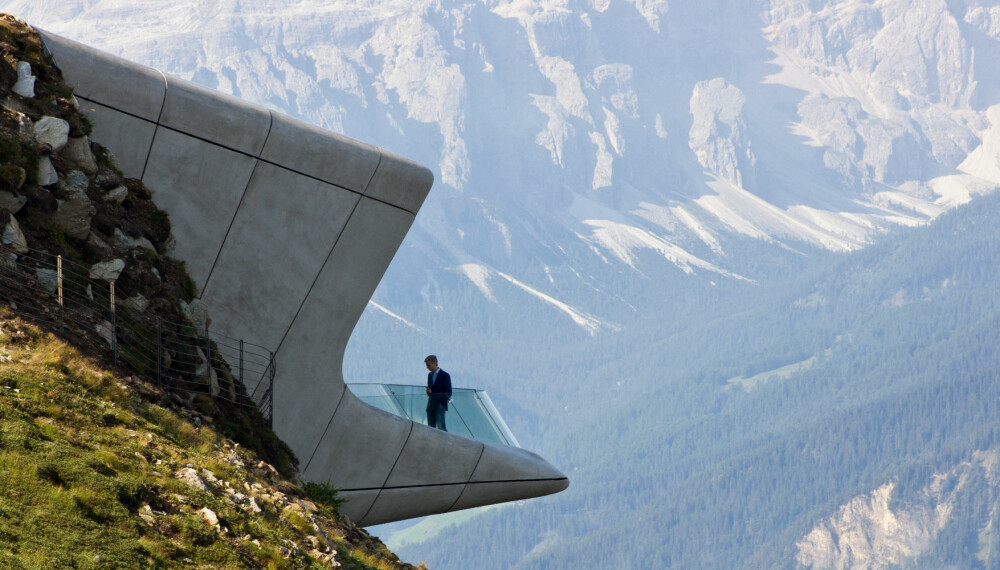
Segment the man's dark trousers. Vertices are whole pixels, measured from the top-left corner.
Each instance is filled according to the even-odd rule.
[[[426,410],[427,414],[427,421],[428,425],[446,431],[445,415],[448,408],[448,401],[452,395],[452,389],[450,375],[442,369],[438,369],[436,375],[432,372],[428,374],[428,379],[427,386],[430,391]]]

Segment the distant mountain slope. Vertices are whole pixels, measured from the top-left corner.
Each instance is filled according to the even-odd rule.
[[[987,460],[1000,448],[1000,298],[1000,196],[993,195],[940,217],[933,225],[901,233],[782,286],[746,290],[743,305],[750,308],[644,342],[638,330],[628,336],[643,352],[616,356],[596,343],[582,343],[562,354],[563,362],[589,363],[586,353],[598,352],[596,378],[620,378],[609,386],[579,383],[592,375],[568,377],[559,386],[588,394],[595,402],[563,398],[578,409],[555,414],[573,429],[546,426],[554,460],[562,464],[575,482],[562,498],[494,510],[434,539],[395,548],[404,555],[419,553],[437,567],[530,568],[622,567],[721,568],[795,567],[796,560],[823,568],[823,559],[861,564],[843,552],[852,541],[865,540],[882,561],[922,568],[991,568],[996,566],[997,539],[993,529],[998,489]],[[884,509],[849,527],[841,510],[888,485],[893,520]],[[842,536],[841,546],[816,544],[816,532]],[[881,523],[896,525],[893,532],[856,534]],[[938,507],[942,509],[933,522],[919,513]],[[898,546],[905,536],[916,537],[909,549]],[[733,382],[739,377],[758,379],[750,386]],[[811,365],[784,368],[809,359]]]

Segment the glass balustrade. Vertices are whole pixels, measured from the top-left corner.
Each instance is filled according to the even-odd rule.
[[[451,401],[449,402],[446,420],[449,432],[482,441],[496,444],[519,447],[519,445],[485,391],[465,388],[454,388]],[[406,418],[426,425],[426,413],[427,395],[424,386],[389,384],[368,384],[352,383],[347,386],[363,402],[392,414]]]

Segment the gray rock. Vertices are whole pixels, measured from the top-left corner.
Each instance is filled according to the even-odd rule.
[[[110,322],[106,321],[101,321],[95,325],[95,332],[108,343],[110,347],[112,344],[112,326]]]
[[[37,178],[39,186],[47,187],[56,184],[59,180],[58,173],[57,173],[48,156],[44,156],[39,157]]]
[[[174,474],[174,477],[191,486],[204,492],[209,492],[209,488],[194,469],[190,467],[182,468]]]
[[[0,209],[5,209],[15,214],[27,203],[27,196],[19,196],[10,192],[0,191]],[[21,171],[23,174],[23,169]]]
[[[140,294],[136,294],[136,295],[120,301],[120,305],[137,313],[141,313],[145,311],[150,304],[150,301]]]
[[[92,174],[97,172],[98,168],[96,160],[90,146],[90,139],[86,136],[81,137],[70,137],[66,145],[62,150],[60,154],[69,162],[84,172]]]
[[[37,280],[42,289],[51,294],[56,292],[58,285],[58,275],[56,270],[39,268],[36,268],[35,271]]]
[[[40,144],[49,146],[55,153],[61,150],[67,145],[70,128],[69,123],[65,120],[49,116],[44,116],[34,124],[34,139]]]
[[[7,267],[15,267],[18,256],[15,253],[1,249],[0,250],[0,266]]]
[[[113,259],[113,260],[92,264],[89,274],[90,279],[106,281],[110,282],[117,280],[121,273],[125,267],[125,262],[121,259]]]
[[[98,251],[103,256],[110,256],[113,252],[112,247],[108,244],[95,232],[91,232],[87,240],[88,245],[89,245]]]
[[[62,198],[72,194],[85,193],[89,186],[90,182],[88,177],[84,173],[77,170],[73,170],[68,172],[57,188],[57,197]]]
[[[190,323],[195,326],[198,335],[205,336],[211,323],[207,307],[200,299],[195,299],[188,303],[181,301],[181,308]]]
[[[32,75],[30,63],[20,60],[17,64],[18,79],[12,88],[13,92],[25,98],[35,98],[34,88],[36,78]]]
[[[11,214],[1,214],[7,218],[2,228],[2,233],[0,233],[0,242],[5,248],[7,252],[18,254],[28,253],[28,248],[25,236],[21,230],[17,221]]]
[[[112,242],[115,247],[132,249],[135,248],[140,248],[149,250],[156,252],[155,246],[146,238],[142,237],[136,238],[132,238],[123,233],[119,228],[116,228],[112,238]]]
[[[103,201],[107,203],[121,204],[128,196],[128,189],[124,186],[117,186],[106,193],[102,198]]]
[[[59,194],[65,198],[57,200],[57,208],[52,217],[54,223],[63,230],[65,234],[82,240],[89,236],[91,228],[91,222],[96,210],[86,193],[85,189],[81,189],[78,180],[71,180],[74,174],[82,175],[84,184],[88,183],[86,177],[77,171],[72,171],[68,177],[67,184],[61,185]]]
[[[212,526],[218,526],[219,522],[218,518],[215,512],[207,507],[203,507],[200,512],[207,523]]]

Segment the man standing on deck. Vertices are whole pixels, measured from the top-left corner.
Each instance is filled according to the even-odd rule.
[[[428,401],[426,409],[427,417],[427,425],[446,431],[445,415],[448,408],[448,403],[452,395],[452,389],[450,375],[438,366],[437,357],[429,354],[424,361],[426,366],[429,371],[426,391],[428,395]]]

